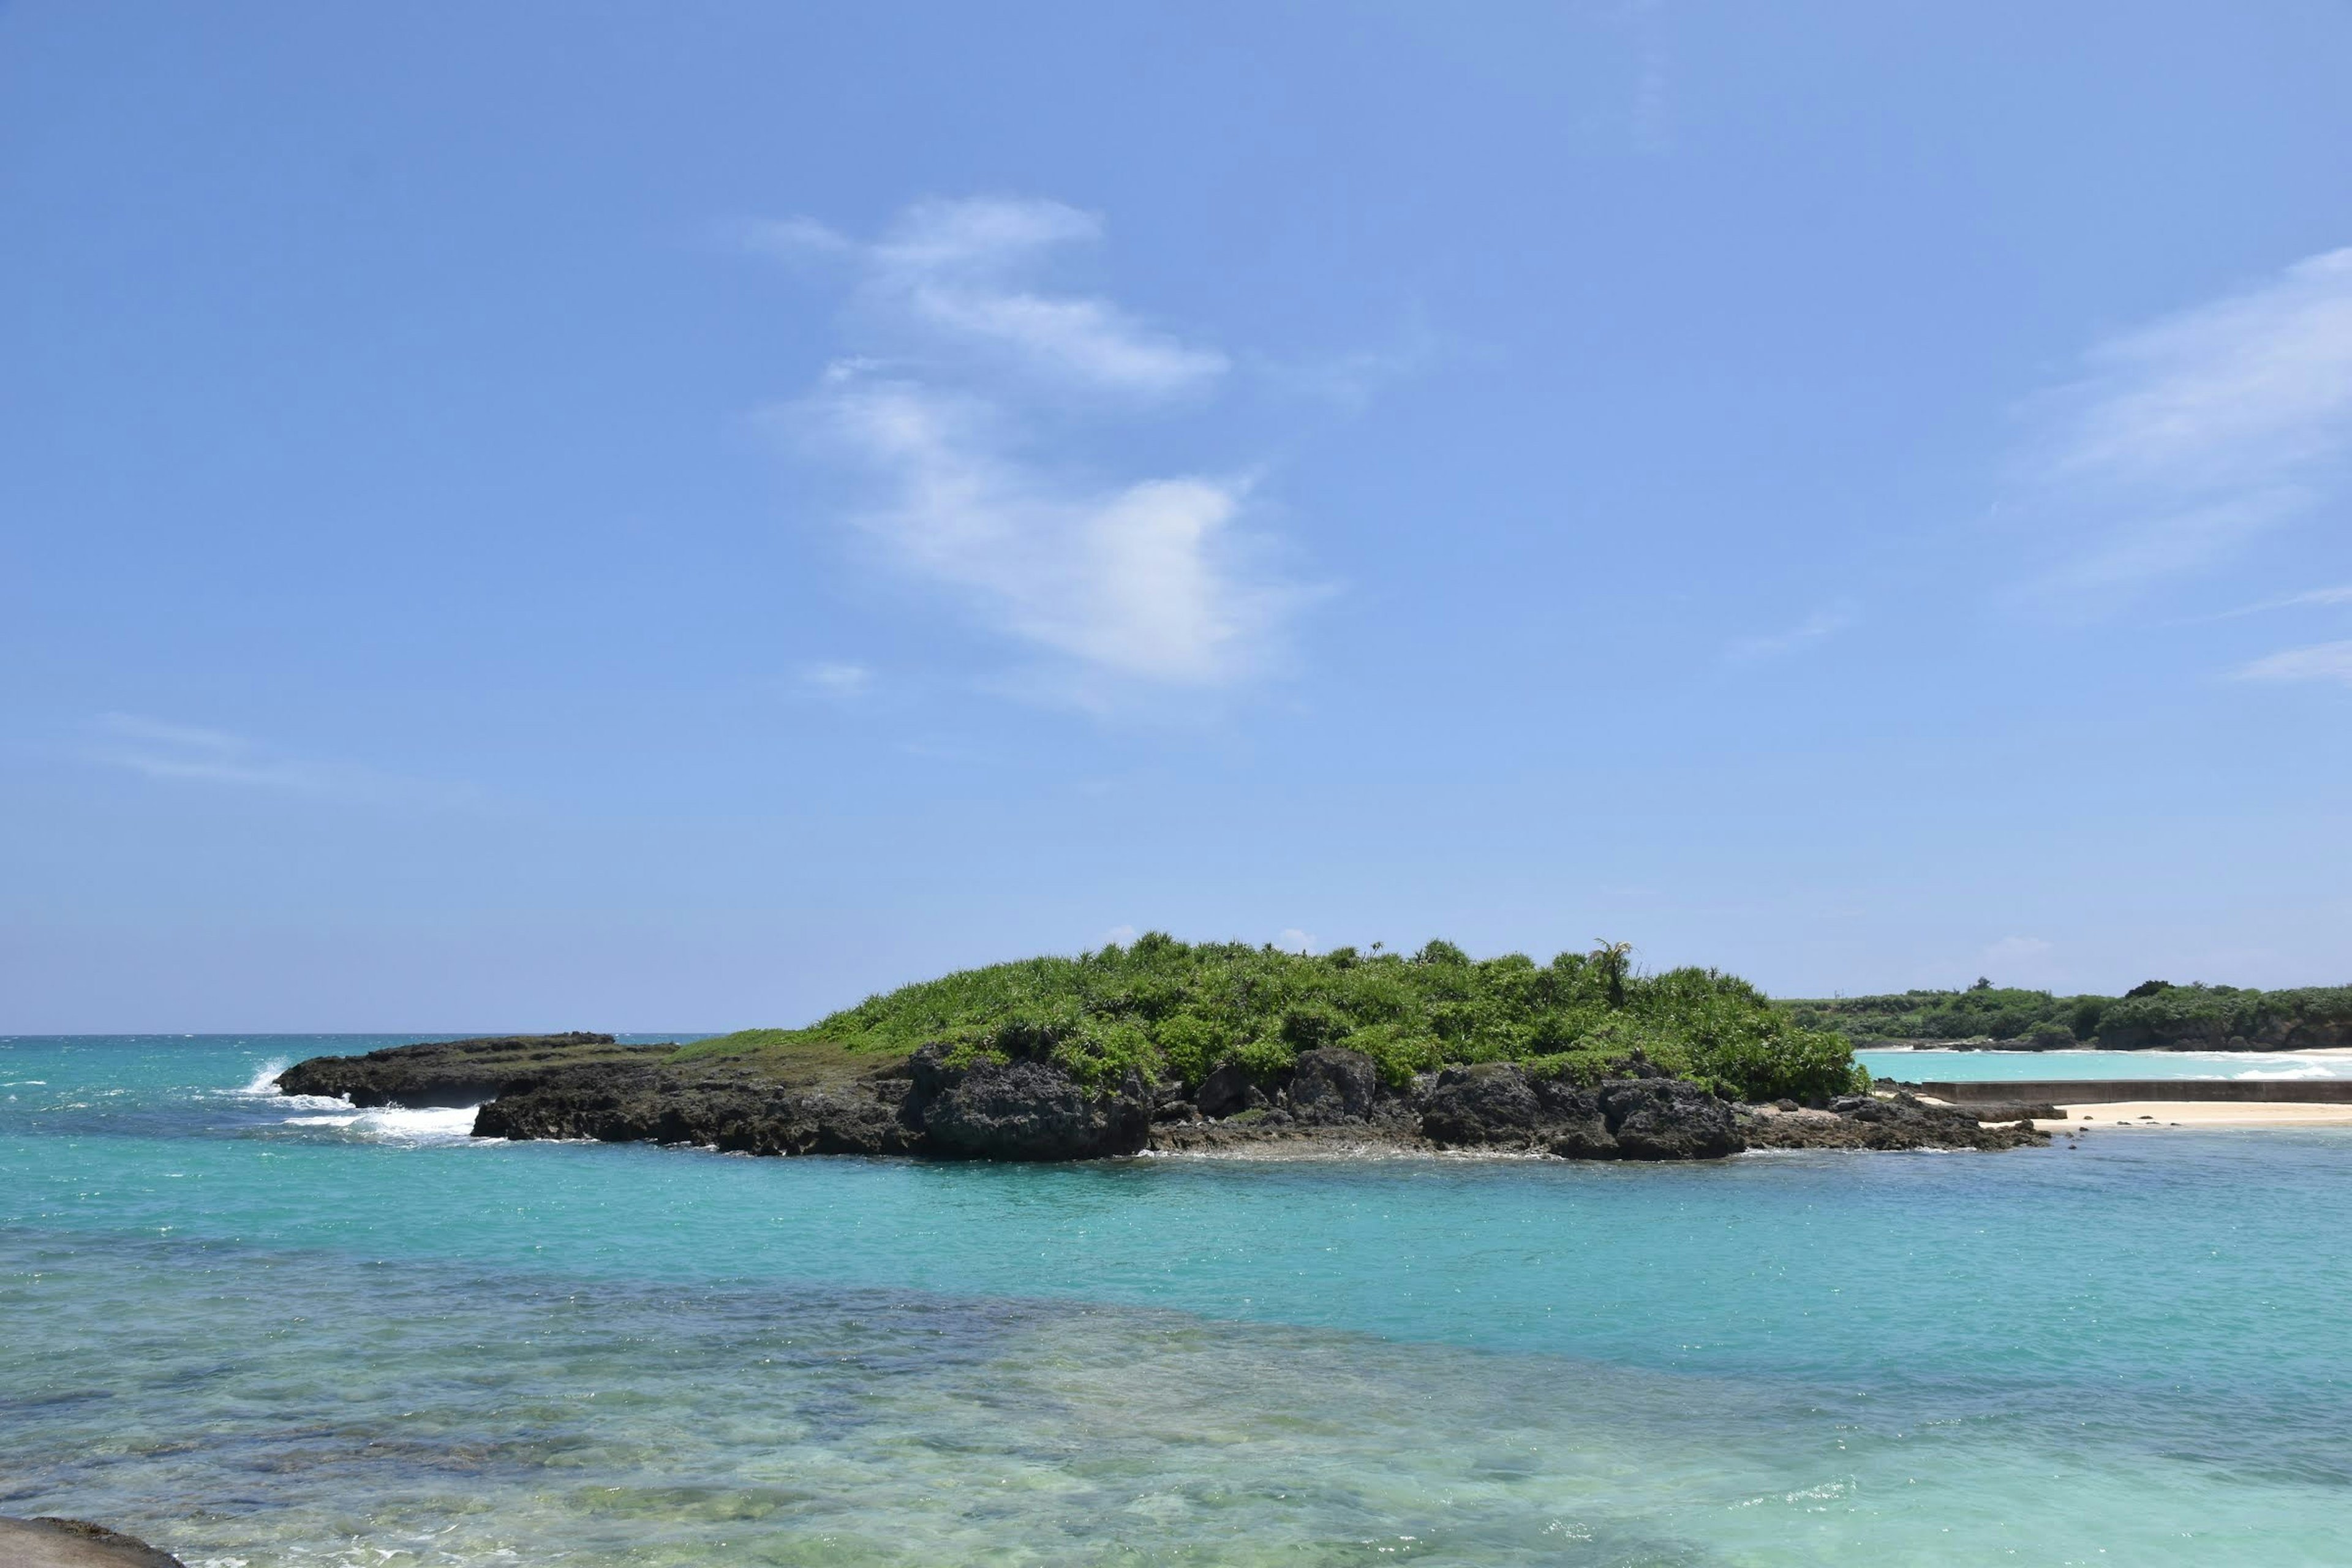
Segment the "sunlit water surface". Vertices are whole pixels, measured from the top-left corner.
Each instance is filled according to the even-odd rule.
[[[2351,1136],[2340,1131],[2110,1133],[2004,1155],[1768,1155],[1686,1169],[1433,1160],[1265,1164],[1162,1159],[1043,1169],[471,1142],[462,1112],[371,1112],[252,1091],[269,1063],[381,1039],[0,1040],[0,1511],[92,1516],[208,1564],[1229,1563],[1363,1564],[2341,1563],[2352,1515]]]
[[[1855,1058],[1875,1076],[1906,1081],[1987,1081],[2111,1079],[2352,1079],[2352,1054],[2320,1053],[2062,1050],[2042,1051],[1857,1050]]]

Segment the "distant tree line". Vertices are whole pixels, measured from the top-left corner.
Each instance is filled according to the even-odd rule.
[[[1966,990],[1915,990],[1895,994],[1782,1001],[1777,1006],[1807,1029],[1833,1030],[1852,1042],[1988,1040],[2014,1048],[2294,1048],[2352,1044],[2352,986],[2263,990],[2150,980],[2116,997],[1999,987],[1983,979]]]

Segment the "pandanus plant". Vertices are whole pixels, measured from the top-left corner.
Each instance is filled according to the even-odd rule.
[[[1596,947],[1591,956],[1592,963],[1599,969],[1606,984],[1609,1005],[1612,1008],[1622,1008],[1624,1003],[1624,982],[1628,972],[1630,956],[1634,950],[1632,943],[1623,942],[1612,942],[1605,939],[1596,938]]]

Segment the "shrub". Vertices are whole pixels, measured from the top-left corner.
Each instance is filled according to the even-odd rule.
[[[2232,1041],[2280,1044],[2336,1039],[2352,1031],[2352,987],[2312,987],[2268,992],[2221,985],[2181,985],[2149,980],[2114,998],[2096,995],[2054,996],[2045,992],[1994,988],[1908,993],[1851,998],[1795,1000],[1778,1005],[1781,1015],[1803,1028],[1832,1030],[1856,1043],[1885,1039],[2024,1038],[2042,1047],[2095,1041],[2101,1048],[2131,1049],[2162,1046],[2226,1048]]]
[[[1431,941],[1412,956],[1344,949],[1319,958],[1235,943],[1187,944],[1154,932],[1074,958],[1030,959],[954,973],[870,998],[800,1031],[772,1031],[781,1041],[832,1043],[855,1052],[903,1052],[943,1041],[961,1060],[1049,1058],[1087,1083],[1117,1082],[1131,1070],[1153,1081],[1194,1084],[1226,1061],[1265,1079],[1287,1071],[1300,1051],[1334,1044],[1364,1052],[1391,1086],[1446,1064],[1510,1059],[1587,1079],[1621,1070],[1637,1051],[1655,1064],[1742,1098],[1821,1097],[1860,1082],[1844,1037],[1780,1011],[1747,983],[1712,970],[1685,969],[1648,977],[1633,973],[1618,943],[1602,958],[1568,952],[1541,966],[1520,953],[1477,961],[1452,943]]]

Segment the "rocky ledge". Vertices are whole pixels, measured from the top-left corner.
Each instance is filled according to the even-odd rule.
[[[676,1051],[676,1044],[633,1047],[616,1045],[611,1035],[574,1032],[562,1034],[480,1037],[394,1047],[352,1057],[319,1057],[299,1062],[273,1080],[283,1093],[344,1099],[362,1109],[391,1105],[416,1109],[475,1106],[501,1093],[509,1084],[527,1080],[552,1068],[654,1060]]]
[[[516,1037],[535,1046],[505,1058],[490,1048],[511,1041],[468,1041],[304,1062],[278,1080],[291,1092],[338,1093],[318,1086],[349,1082],[362,1104],[480,1105],[476,1136],[689,1144],[754,1154],[856,1153],[1059,1162],[1160,1152],[1280,1153],[1338,1148],[1509,1152],[1585,1160],[1681,1161],[1721,1158],[1750,1149],[2002,1149],[2047,1140],[2019,1117],[2052,1107],[1958,1110],[1905,1096],[1849,1096],[1817,1107],[1736,1105],[1633,1056],[1615,1076],[1591,1085],[1532,1077],[1509,1062],[1450,1068],[1394,1087],[1382,1082],[1369,1057],[1339,1047],[1307,1050],[1279,1078],[1255,1079],[1228,1065],[1192,1089],[1150,1086],[1135,1075],[1113,1086],[1087,1087],[1043,1059],[955,1065],[939,1046],[898,1059],[843,1058],[853,1065],[814,1083],[765,1077],[738,1063],[666,1060],[671,1047],[614,1047],[608,1037]],[[507,1060],[493,1082],[484,1064]]]
[[[1995,1151],[2049,1142],[2049,1133],[2036,1130],[2033,1119],[2061,1120],[2065,1113],[2051,1105],[1976,1106],[1962,1109],[1926,1102],[1909,1093],[1886,1095],[1854,1095],[1832,1100],[1826,1108],[1803,1108],[1791,1103],[1742,1108],[1738,1120],[1750,1148],[1887,1150],[1926,1149]]]

